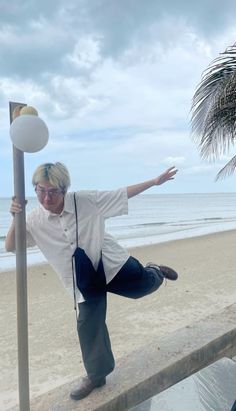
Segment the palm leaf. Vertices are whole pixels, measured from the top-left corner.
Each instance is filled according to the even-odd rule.
[[[230,146],[235,143],[236,120],[236,43],[232,46],[227,48],[225,52],[219,57],[215,59],[204,73],[202,80],[198,86],[194,95],[191,108],[192,114],[192,135],[199,147],[202,158],[211,158],[216,159],[220,155],[228,151]],[[227,166],[225,171],[220,171],[220,176],[232,174],[226,170],[234,170],[234,161]]]
[[[236,156],[234,156],[218,173],[216,177],[216,180],[222,179],[231,175],[232,175],[236,167]]]

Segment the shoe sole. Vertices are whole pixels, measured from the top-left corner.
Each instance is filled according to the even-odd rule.
[[[94,389],[99,388],[105,385],[106,383],[106,381],[103,381],[99,383],[90,390],[87,391],[89,392],[82,394],[78,394],[78,395],[71,393],[70,392],[70,397],[73,401],[74,400],[78,401],[83,399],[90,395]]]

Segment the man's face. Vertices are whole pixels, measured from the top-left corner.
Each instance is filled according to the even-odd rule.
[[[56,187],[51,185],[50,183],[46,181],[42,181],[37,184],[35,190],[39,201],[43,206],[45,209],[51,212],[56,214],[60,214],[62,212],[64,205],[64,192]]]

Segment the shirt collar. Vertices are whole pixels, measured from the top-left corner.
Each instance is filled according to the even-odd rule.
[[[66,193],[64,200],[64,207],[63,211],[70,213],[74,213],[75,212],[74,197],[74,193],[69,192],[71,193]]]

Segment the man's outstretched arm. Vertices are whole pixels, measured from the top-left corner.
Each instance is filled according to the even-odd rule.
[[[162,174],[155,178],[150,180],[145,181],[145,182],[133,185],[127,187],[127,192],[128,198],[131,198],[154,186],[160,185],[170,180],[173,180],[178,170],[173,166],[172,166],[162,173]]]

